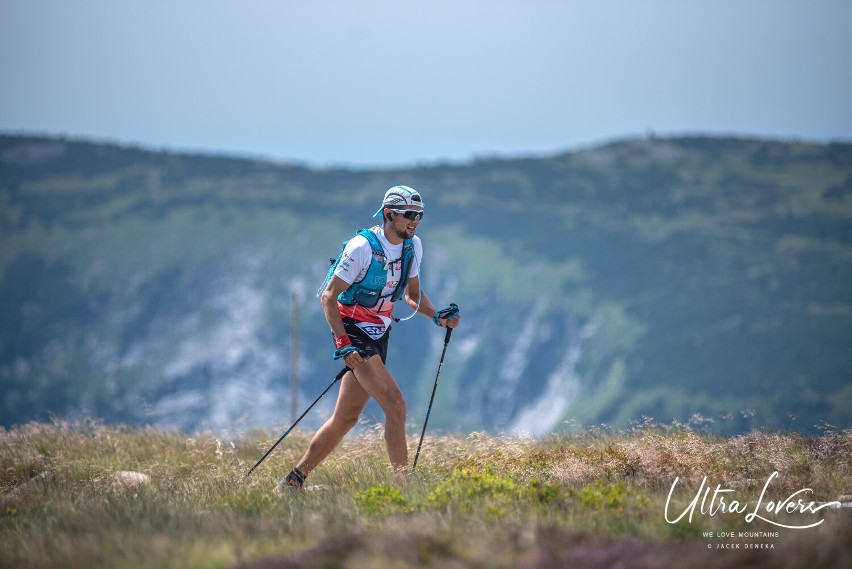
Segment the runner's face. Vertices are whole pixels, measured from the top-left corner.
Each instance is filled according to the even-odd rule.
[[[419,216],[415,219],[411,220],[406,218],[404,214],[391,212],[392,216],[392,227],[399,237],[404,239],[413,237],[417,227],[423,216]],[[422,211],[423,208],[415,206],[406,206],[398,208],[393,208],[401,210]]]

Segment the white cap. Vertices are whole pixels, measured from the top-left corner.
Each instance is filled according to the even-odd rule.
[[[388,207],[393,208],[404,206],[410,206],[415,205],[425,209],[425,207],[419,192],[408,186],[399,185],[388,189],[383,200],[382,205],[373,217],[380,217],[384,209]]]

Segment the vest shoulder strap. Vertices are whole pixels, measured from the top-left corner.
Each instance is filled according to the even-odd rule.
[[[366,238],[370,245],[373,253],[375,256],[386,257],[384,250],[378,238],[374,232],[369,229],[365,228],[357,231],[355,235],[360,235]]]

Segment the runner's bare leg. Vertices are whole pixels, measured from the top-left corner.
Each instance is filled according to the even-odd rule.
[[[354,369],[355,376],[364,390],[378,402],[385,415],[385,442],[390,462],[394,471],[401,474],[406,472],[408,467],[407,446],[405,431],[406,403],[396,382],[380,358],[373,356]]]
[[[333,414],[315,434],[310,443],[303,457],[296,467],[300,471],[306,476],[333,451],[349,431],[356,425],[359,418],[370,397],[350,371],[345,374],[341,381],[341,385]]]
[[[385,441],[389,459],[394,472],[404,473],[408,468],[407,447],[405,432],[406,403],[395,381],[379,357],[375,356],[367,359],[353,371],[358,381],[352,381],[352,371],[344,375],[333,415],[314,435],[305,454],[297,466],[298,470],[307,475],[333,451],[343,438],[357,423],[359,417],[370,397],[374,397],[385,414]]]

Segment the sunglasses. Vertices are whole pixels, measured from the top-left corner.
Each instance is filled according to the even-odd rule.
[[[417,220],[422,218],[424,214],[423,210],[404,210],[388,208],[391,211],[395,213],[400,214],[407,220]]]

